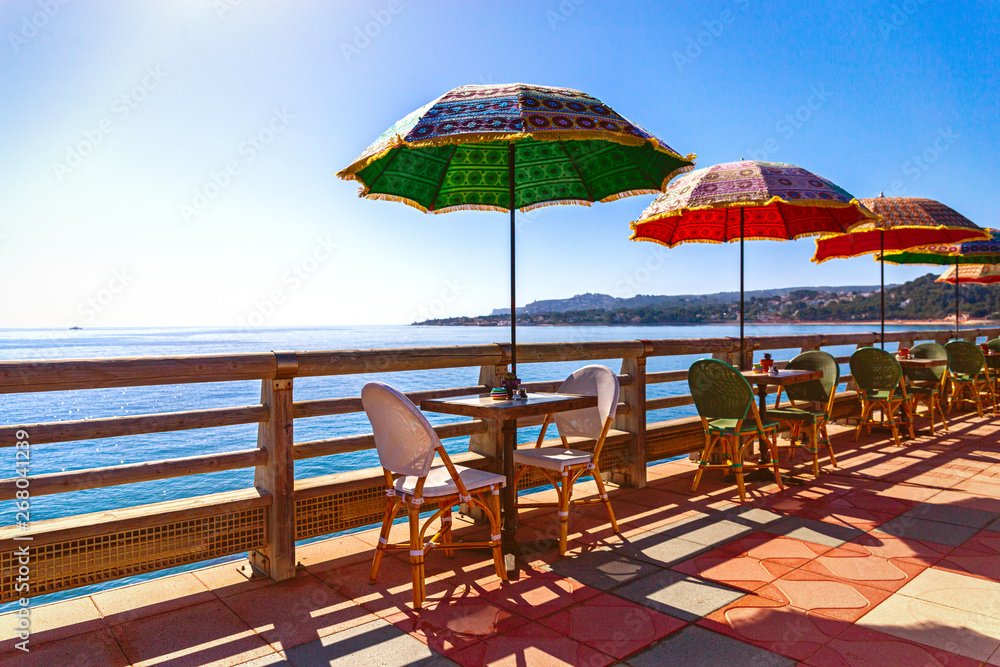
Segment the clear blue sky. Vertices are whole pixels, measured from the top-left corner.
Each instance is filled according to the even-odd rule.
[[[5,0],[1,6],[0,87],[5,93],[0,110],[0,293],[5,326],[284,325],[404,323],[426,315],[480,314],[507,302],[507,220],[503,214],[476,212],[426,215],[400,204],[357,199],[356,186],[333,177],[392,122],[456,85],[518,81],[576,88],[592,93],[681,152],[697,152],[699,166],[754,156],[797,164],[826,177],[860,197],[889,193],[937,198],[983,226],[999,226],[1000,5],[990,1],[827,2],[724,0],[613,3],[585,0],[494,2],[189,0],[77,2]],[[708,292],[738,288],[737,246],[688,245],[672,250],[630,241],[628,225],[652,199],[644,196],[590,207],[562,206],[534,211],[519,231],[519,304],[589,291],[618,295]],[[869,258],[813,265],[813,242],[748,244],[747,288],[878,283],[877,266]],[[886,279],[901,283],[930,269],[890,267]]]

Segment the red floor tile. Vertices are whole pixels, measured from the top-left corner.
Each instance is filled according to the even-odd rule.
[[[591,588],[573,580],[564,578],[550,572],[537,572],[514,581],[498,582],[492,586],[487,586],[487,591],[482,594],[483,599],[491,603],[530,619],[537,619],[600,594],[600,590]]]
[[[467,647],[482,640],[515,628],[526,623],[526,619],[510,612],[479,597],[451,598],[438,601],[426,602],[422,609],[406,611],[390,616],[386,620],[441,654],[448,654]]]
[[[687,574],[719,582],[741,590],[752,591],[789,572],[792,568],[773,562],[767,562],[745,556],[735,557],[726,554],[712,555],[705,554],[691,559],[673,567],[672,569]]]
[[[758,532],[734,540],[705,555],[712,556],[746,556],[759,560],[778,564],[792,568],[796,568],[827,551],[832,547],[762,532]]]
[[[803,660],[851,625],[846,622],[807,612],[771,599],[755,595],[749,595],[697,622],[700,626],[755,645],[770,651],[799,660]]]
[[[805,611],[852,623],[890,596],[890,592],[856,583],[839,580],[802,570],[796,570],[755,591],[755,595],[770,598]]]
[[[815,667],[887,667],[893,665],[904,665],[912,667],[975,667],[981,663],[976,660],[902,639],[886,634],[858,626],[852,626],[815,652],[806,660],[806,664]]]
[[[540,619],[539,623],[573,639],[586,644],[604,653],[620,659],[645,647],[686,625],[683,621],[611,595],[602,594]]]
[[[891,592],[898,590],[927,567],[922,563],[901,559],[892,560],[873,555],[866,549],[854,543],[849,543],[832,549],[816,559],[802,566],[801,570],[844,581],[861,584]]]
[[[952,551],[935,565],[935,567],[960,574],[966,574],[988,580],[1000,582],[1000,533],[988,531],[981,531]]]
[[[899,559],[916,564],[927,566],[937,563],[944,555],[950,551],[951,547],[918,541],[913,539],[895,537],[882,533],[868,533],[853,540],[851,544],[861,547],[869,554],[892,561]]]
[[[615,662],[613,658],[538,623],[530,623],[484,640],[451,654],[449,658],[464,667],[524,667],[528,665],[543,667],[575,667],[583,665],[590,667],[603,667]]]
[[[68,637],[42,643],[29,642],[30,652],[24,652],[16,649],[0,654],[0,662],[6,667],[54,667],[73,666],[126,667],[131,664],[122,652],[108,628],[102,628],[85,634]]]

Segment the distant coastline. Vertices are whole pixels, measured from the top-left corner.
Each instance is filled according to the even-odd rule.
[[[620,322],[537,323],[518,320],[518,327],[550,327],[554,328],[588,326],[616,327],[657,326],[708,326],[729,327],[738,325],[738,320],[722,322],[698,322],[642,323]],[[788,321],[745,321],[746,326],[870,326],[876,328],[881,326],[880,320],[858,321]],[[488,322],[438,320],[423,322],[414,322],[410,326],[469,327],[495,328],[510,326],[510,321]],[[939,326],[946,328],[954,328],[954,318],[949,319],[919,320],[885,320],[885,326]],[[960,324],[961,328],[991,327],[1000,326],[1000,320],[986,319],[962,319]]]

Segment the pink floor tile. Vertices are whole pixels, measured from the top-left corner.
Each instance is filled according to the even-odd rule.
[[[734,540],[705,555],[721,556],[725,555],[740,556],[747,556],[758,560],[776,563],[792,568],[798,567],[832,548],[827,546],[763,532],[758,532]]]
[[[611,595],[602,594],[540,619],[540,623],[604,653],[620,659],[645,647],[686,625],[683,621]]]
[[[891,592],[898,590],[927,567],[922,563],[901,559],[888,559],[873,555],[865,549],[851,542],[831,550],[814,560],[802,566],[801,570],[844,581],[861,584]]]
[[[84,634],[41,643],[32,642],[28,644],[29,652],[13,649],[0,652],[0,663],[5,667],[67,667],[74,666],[125,667],[131,664],[122,651],[109,629],[103,628]]]
[[[838,580],[802,570],[796,570],[755,591],[755,595],[770,598],[808,612],[852,623],[890,596],[890,592],[852,582]]]
[[[526,619],[477,596],[464,598],[449,598],[438,601],[426,602],[423,608],[417,611],[409,610],[390,616],[386,620],[439,653],[446,654],[465,648],[482,640],[508,631],[526,623]]]
[[[715,556],[706,554],[691,559],[673,567],[672,569],[687,574],[719,582],[743,590],[752,591],[789,572],[792,568],[776,563],[763,561],[745,556],[741,557],[734,557],[727,555]]]
[[[936,568],[989,580],[1000,582],[1000,533],[988,531],[981,531],[952,551],[935,565]]]
[[[106,591],[91,597],[109,626],[213,600],[216,598],[203,583],[192,572]]]
[[[865,550],[869,554],[892,561],[898,559],[926,566],[934,565],[952,548],[942,545],[938,545],[905,538],[895,537],[882,533],[868,533],[857,538],[850,543]]]
[[[483,599],[491,603],[530,619],[537,619],[598,595],[601,591],[586,586],[571,579],[566,579],[550,572],[537,572],[514,581],[499,582],[494,586],[489,586],[487,591],[482,594]]]
[[[697,624],[703,627],[797,660],[803,660],[851,625],[846,622],[810,613],[775,600],[755,595],[748,595],[732,604],[713,613]]]
[[[583,665],[590,667],[603,667],[616,661],[612,658],[538,623],[530,623],[484,640],[453,653],[449,657],[463,667],[524,667],[528,665],[542,667],[575,667]]]

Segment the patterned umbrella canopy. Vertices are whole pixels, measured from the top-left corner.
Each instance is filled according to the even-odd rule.
[[[823,234],[843,233],[868,220],[875,221],[879,218],[841,188],[825,179],[795,165],[754,161],[739,161],[698,169],[671,182],[663,194],[656,198],[632,225],[632,239],[651,241],[671,247],[688,242],[720,243],[741,240],[787,240]]]
[[[1000,265],[954,265],[949,267],[935,282],[954,284],[957,282],[965,283],[988,284],[993,284],[1000,283]]]
[[[984,240],[990,237],[986,231],[951,208],[937,201],[920,198],[886,197],[881,193],[878,198],[861,199],[862,204],[882,217],[881,221],[866,222],[847,233],[823,237],[817,240],[813,261],[818,263],[835,258],[846,258],[875,253],[881,257],[887,251],[901,251],[931,244],[945,244],[973,240]],[[885,321],[884,262],[880,259],[881,303],[881,341],[884,349]]]
[[[389,128],[351,164],[336,175],[361,182],[361,197],[398,201],[427,212],[438,213],[464,209],[510,211],[511,372],[516,375],[515,230],[514,211],[556,204],[589,204],[594,201],[609,201],[632,195],[660,193],[672,176],[693,169],[694,154],[683,157],[637,124],[631,122],[594,97],[573,89],[518,84],[474,85],[458,87],[418,109]]]
[[[659,193],[673,175],[693,169],[694,154],[683,157],[635,123],[631,122],[597,99],[577,90],[520,84],[466,85],[452,90],[410,114],[388,129],[338,176],[363,184],[359,196],[403,202],[419,209],[437,213],[465,209],[508,211],[510,207],[508,172],[508,148],[513,145],[515,168],[515,207],[524,211],[543,205],[609,201],[630,195]]]
[[[822,237],[816,241],[817,248],[813,260],[818,263],[835,258],[846,258],[869,254],[904,250],[927,245],[955,243],[972,240],[985,240],[990,236],[980,227],[946,205],[930,199],[901,197],[885,197],[881,195],[876,198],[861,199],[861,203],[874,212],[882,216],[882,221],[863,223],[846,234]]]
[[[991,237],[987,240],[921,247],[908,251],[881,255],[885,262],[896,264],[955,265],[963,265],[1000,264],[1000,230],[986,228],[984,229]],[[962,280],[962,275],[958,273],[958,278],[955,282],[956,337],[959,331],[959,284]]]
[[[822,234],[843,233],[866,221],[880,219],[844,190],[831,182],[804,169],[790,164],[740,160],[695,170],[671,182],[663,194],[656,198],[637,220],[631,223],[632,240],[652,241],[669,247],[691,242],[720,243],[740,240],[740,364],[744,364],[743,240],[788,240]]]

